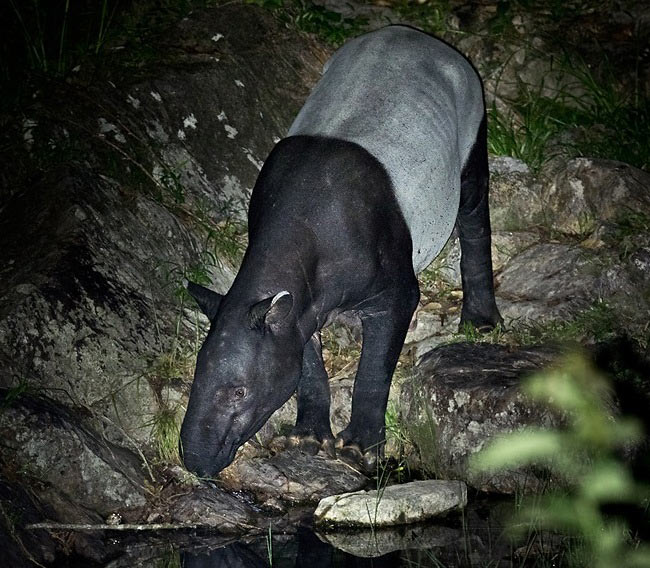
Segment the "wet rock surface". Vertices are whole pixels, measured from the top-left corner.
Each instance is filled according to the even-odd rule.
[[[235,496],[213,485],[203,484],[177,496],[172,503],[169,514],[169,518],[171,522],[180,526],[189,525],[215,529],[224,534],[243,533],[258,529],[265,524],[259,513],[248,504]]]
[[[548,480],[531,470],[507,471],[489,475],[473,472],[467,460],[495,436],[518,430],[527,426],[552,427],[562,424],[561,418],[542,405],[532,403],[520,391],[521,381],[527,376],[553,363],[559,355],[558,349],[544,347],[534,347],[511,350],[501,345],[459,343],[434,349],[416,366],[413,377],[402,384],[400,403],[408,429],[419,450],[421,465],[431,474],[443,479],[461,479],[477,489],[508,493],[539,490]]]
[[[248,456],[238,459],[219,475],[220,482],[230,490],[243,490],[253,494],[258,501],[271,507],[282,507],[282,500],[285,504],[298,503],[315,503],[324,497],[357,490],[366,486],[369,480],[366,476],[342,461],[319,455],[311,456],[294,449],[284,451],[272,456],[261,450],[258,455]]]
[[[369,526],[376,527],[400,525],[421,522],[447,513],[451,511],[463,509],[467,503],[467,487],[463,481],[428,480],[390,486],[368,491],[339,494],[324,498],[319,503],[314,514],[315,523],[323,525],[358,526]]]

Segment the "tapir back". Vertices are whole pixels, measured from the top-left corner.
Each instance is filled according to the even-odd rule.
[[[402,26],[390,26],[349,41],[326,63],[322,77],[291,126],[289,135],[310,135],[337,138],[357,143],[379,160],[388,172],[413,241],[413,264],[416,272],[423,270],[439,252],[453,230],[460,198],[460,174],[473,145],[484,113],[482,85],[474,69],[464,57],[446,44],[414,29]]]

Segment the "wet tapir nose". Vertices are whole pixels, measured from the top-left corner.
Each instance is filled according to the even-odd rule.
[[[200,478],[204,478],[211,477],[217,473],[217,469],[214,464],[208,463],[204,457],[197,453],[187,449],[186,447],[184,450],[182,442],[179,445],[179,452],[184,465],[187,470],[193,473]]]

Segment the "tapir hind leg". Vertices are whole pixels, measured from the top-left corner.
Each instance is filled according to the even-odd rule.
[[[297,391],[297,415],[296,424],[287,440],[281,439],[276,439],[273,444],[276,450],[286,447],[297,447],[309,454],[316,454],[321,448],[329,455],[334,456],[334,438],[331,430],[329,413],[330,405],[330,393],[328,376],[323,364],[320,334],[318,331],[307,343],[304,351],[301,376]]]
[[[495,302],[491,253],[491,237],[488,196],[489,173],[487,151],[487,123],[485,115],[477,135],[477,139],[461,174],[461,194],[457,224],[461,249],[461,270],[463,293],[463,305],[461,315],[461,327],[466,323],[470,323],[482,331],[490,330],[503,321]]]
[[[411,319],[419,300],[419,291],[417,281],[414,274],[411,283],[380,309],[368,310],[367,315],[362,313],[363,337],[362,351],[353,389],[351,418],[349,426],[337,435],[336,446],[342,458],[355,463],[360,463],[367,472],[373,471],[378,458],[382,455],[385,438],[385,414],[391,381]],[[407,280],[407,276],[402,274],[401,278]]]

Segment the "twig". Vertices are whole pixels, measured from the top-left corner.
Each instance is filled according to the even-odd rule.
[[[99,531],[103,530],[114,531],[137,531],[160,530],[197,529],[203,525],[191,524],[157,523],[149,524],[121,524],[117,525],[105,524],[82,524],[50,523],[44,522],[42,523],[34,523],[26,525],[26,530],[37,530],[41,529],[54,530]]]

